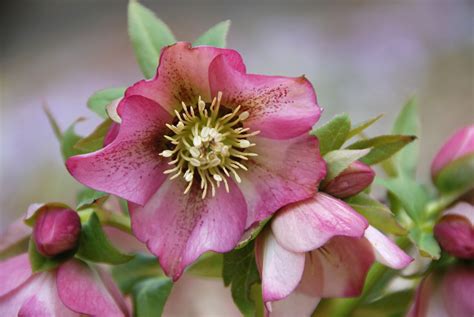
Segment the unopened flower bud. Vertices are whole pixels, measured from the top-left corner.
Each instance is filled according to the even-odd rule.
[[[447,252],[456,257],[466,259],[474,259],[474,206],[464,202],[460,202],[452,208],[445,211],[439,222],[435,225],[434,232],[436,238],[443,249]]]
[[[449,165],[454,161],[462,157],[470,154],[474,154],[474,125],[470,125],[463,128],[459,130],[453,135],[449,139],[441,148],[436,155],[433,161],[431,166],[431,170],[432,178],[435,180],[438,175],[440,171]]]
[[[77,246],[80,234],[81,228],[80,218],[76,212],[70,209],[62,208],[58,208],[56,209],[46,209],[40,212],[36,220],[33,231],[33,236],[38,252],[43,255],[49,257],[54,256],[67,251],[72,250]]]
[[[358,194],[370,185],[374,179],[376,173],[369,166],[359,161],[355,161],[339,175],[327,183],[327,184],[323,189],[323,191],[335,197],[340,198],[344,198],[352,196]]]

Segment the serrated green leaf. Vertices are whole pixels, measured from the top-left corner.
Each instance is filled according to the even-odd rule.
[[[383,186],[393,194],[399,201],[405,210],[415,223],[419,223],[424,216],[424,209],[429,199],[428,194],[425,190],[424,187],[412,179],[406,177],[400,176],[396,178],[386,179],[375,178],[375,183]]]
[[[197,276],[203,277],[222,278],[223,260],[223,255],[218,253],[209,252],[202,255],[187,271],[187,272]]]
[[[96,92],[88,99],[87,103],[87,107],[91,110],[96,113],[101,117],[107,119],[108,117],[106,111],[106,106],[115,100],[123,97],[126,87],[119,87],[117,88],[111,88],[100,90]]]
[[[163,277],[157,277],[145,280],[139,283],[134,288],[133,286],[132,294],[136,317],[142,317],[161,316],[168,297],[171,291],[173,284],[170,279]]]
[[[241,249],[237,249],[225,254],[224,255],[223,275],[224,283],[227,286],[231,285],[232,298],[239,309],[244,316],[254,316],[256,311],[256,306],[251,296],[251,289],[253,285],[259,282],[259,275],[254,256],[254,240]]]
[[[430,229],[430,232],[426,232],[415,226],[411,231],[410,229],[409,237],[417,247],[421,255],[425,257],[429,257],[436,260],[440,258],[441,250],[439,245],[433,235]]]
[[[356,142],[347,147],[347,149],[362,149],[371,148],[371,150],[366,156],[361,159],[361,161],[369,165],[372,165],[383,161],[389,158],[400,150],[405,146],[417,138],[413,136],[403,135],[384,135],[373,138],[362,140]]]
[[[136,1],[130,1],[128,8],[128,29],[133,48],[140,68],[147,79],[152,78],[156,72],[159,60],[160,53],[163,47],[170,45],[177,41],[168,26],[162,21],[150,10],[141,5]]]
[[[29,241],[28,250],[29,258],[32,270],[32,272],[39,272],[52,270],[58,266],[67,259],[71,257],[74,253],[73,251],[58,255],[54,257],[46,257],[40,254],[37,250],[36,245],[32,237],[31,237]]]
[[[83,207],[90,204],[94,203],[95,201],[108,195],[107,193],[102,192],[93,190],[89,188],[85,188],[81,191],[80,191],[77,197],[78,204],[77,205],[76,210],[78,210]]]
[[[310,134],[315,136],[318,138],[321,155],[325,155],[328,152],[339,149],[343,145],[347,138],[349,132],[351,128],[351,124],[349,116],[346,114],[341,114],[336,116],[328,122],[322,126],[318,128],[314,127]]]
[[[204,45],[213,46],[222,48],[226,48],[226,40],[229,29],[231,24],[231,20],[226,20],[216,24],[198,38],[193,44],[193,46]]]
[[[394,134],[419,136],[420,132],[420,123],[416,99],[412,98],[404,105],[396,120],[392,132]],[[414,178],[418,161],[419,149],[419,142],[415,140],[415,141],[408,145],[393,157],[397,168],[397,172],[402,173],[410,177]]]
[[[370,151],[370,149],[354,150],[344,150],[335,150],[328,153],[323,157],[326,162],[327,168],[327,172],[326,177],[324,181],[326,183],[338,176],[342,172],[349,167],[349,165],[368,154]]]
[[[448,193],[452,192],[459,191],[467,190],[474,187],[474,153],[472,153],[461,157],[451,162],[445,167],[437,174],[434,182],[436,186],[441,192]]]
[[[105,234],[102,228],[98,217],[95,212],[91,212],[85,221],[82,221],[82,227],[79,248],[77,255],[82,258],[89,261],[102,263],[115,264],[121,264],[130,261],[133,257],[133,255],[124,254],[111,244],[111,243]],[[80,220],[84,220],[82,216]]]
[[[44,104],[43,107],[43,109],[47,117],[49,123],[52,129],[54,134],[58,141],[61,141],[63,136],[62,137],[62,132],[57,121],[46,104]]]
[[[383,114],[381,114],[377,116],[366,121],[360,123],[353,127],[348,134],[347,139],[349,139],[355,136],[360,134],[366,129],[383,117]]]
[[[84,151],[74,148],[74,146],[81,138],[80,136],[75,133],[75,128],[76,124],[84,120],[83,118],[79,118],[69,126],[69,127],[63,134],[60,143],[61,152],[64,160],[66,160],[70,157],[75,155],[84,154]]]
[[[75,149],[84,153],[88,153],[96,151],[103,148],[104,142],[105,137],[110,128],[114,121],[107,119],[101,123],[91,134],[81,139],[74,145],[74,149]]]
[[[346,199],[346,202],[353,208],[367,219],[371,225],[385,232],[391,233],[397,235],[403,235],[407,233],[406,229],[401,226],[397,221],[395,217],[387,206],[372,198],[368,195],[364,193],[361,193],[357,195]]]
[[[145,254],[136,254],[134,258],[128,262],[123,264],[117,265],[112,268],[112,275],[120,289],[125,294],[129,294],[135,285],[146,279],[161,276],[163,276],[163,273],[156,257]]]

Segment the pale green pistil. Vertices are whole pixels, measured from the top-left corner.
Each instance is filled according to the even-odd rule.
[[[172,175],[170,180],[182,176],[188,184],[183,194],[188,193],[197,174],[199,176],[203,199],[205,198],[210,186],[212,196],[215,196],[216,188],[223,182],[227,192],[229,192],[228,178],[232,175],[235,180],[240,183],[239,169],[246,171],[247,167],[242,163],[250,158],[258,155],[249,151],[255,144],[250,142],[248,138],[257,135],[259,131],[249,132],[249,128],[243,128],[241,123],[249,117],[249,113],[245,111],[239,113],[240,105],[231,112],[219,117],[219,111],[221,104],[222,93],[220,91],[216,99],[215,97],[209,107],[199,96],[197,107],[187,106],[183,101],[181,113],[175,110],[178,121],[175,125],[166,124],[173,134],[165,137],[171,144],[172,149],[161,151],[160,156],[173,158],[168,164],[174,166],[163,173]]]

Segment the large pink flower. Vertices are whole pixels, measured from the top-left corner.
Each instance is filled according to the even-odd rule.
[[[32,273],[27,253],[4,261],[0,263],[0,316],[33,316],[38,317],[61,316],[80,316],[84,315],[99,316],[129,316],[128,310],[120,292],[109,275],[98,269],[94,269],[87,264],[77,259],[72,259],[62,263],[56,270],[38,273]]]
[[[455,265],[446,272],[434,272],[425,277],[418,287],[414,301],[406,317],[470,317],[474,316],[474,303],[473,299],[474,289],[474,269],[470,266]]]
[[[309,315],[322,297],[341,297],[356,296],[360,294],[368,271],[375,259],[390,267],[398,269],[405,267],[413,260],[389,239],[376,229],[368,225],[365,219],[344,202],[323,193],[317,193],[313,198],[287,206],[277,213],[270,226],[256,240],[256,257],[262,280],[263,299],[269,311],[273,306],[276,315],[284,315],[281,311],[292,307],[287,302],[293,302],[303,309],[301,315]],[[287,301],[277,302],[287,297]]]
[[[163,49],[156,77],[149,81],[143,80],[128,89],[116,110],[121,122],[118,136],[100,151],[70,158],[66,167],[77,180],[90,187],[117,195],[129,201],[134,234],[157,256],[165,272],[176,280],[182,273],[185,267],[206,251],[226,252],[234,248],[246,228],[270,215],[284,205],[311,197],[325,173],[325,165],[319,153],[316,139],[307,134],[320,115],[315,93],[310,83],[303,77],[293,78],[247,74],[241,58],[236,51],[211,47],[192,47],[187,43],[178,43]]]

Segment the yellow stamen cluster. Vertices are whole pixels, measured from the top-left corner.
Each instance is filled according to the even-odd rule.
[[[213,197],[217,189],[223,182],[227,192],[229,192],[228,178],[233,177],[238,183],[242,182],[238,171],[247,169],[243,162],[256,155],[248,150],[256,144],[250,142],[248,138],[257,135],[259,131],[249,132],[249,128],[244,128],[241,123],[249,117],[248,111],[240,112],[240,105],[231,111],[225,114],[221,106],[222,93],[220,91],[209,106],[199,97],[197,105],[187,105],[182,101],[182,112],[174,111],[178,121],[175,125],[167,124],[167,126],[174,134],[165,136],[171,148],[163,151],[159,154],[172,160],[167,164],[175,166],[163,172],[167,174],[173,174],[169,179],[175,179],[181,176],[188,184],[183,194],[189,193],[195,179],[199,180],[203,200],[210,189]]]

